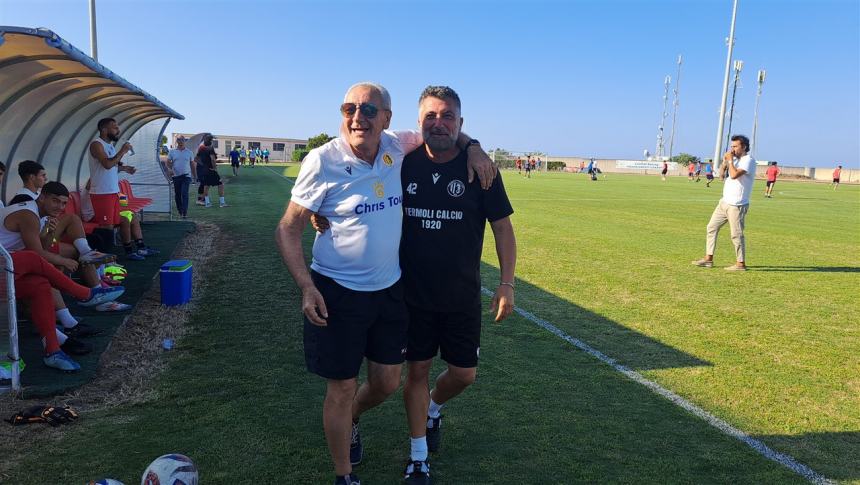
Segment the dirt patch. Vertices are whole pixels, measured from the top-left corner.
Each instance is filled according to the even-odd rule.
[[[161,342],[166,338],[180,340],[187,330],[187,323],[196,306],[195,300],[184,306],[166,307],[160,304],[160,287],[157,281],[137,303],[133,313],[127,317],[118,330],[109,346],[100,358],[98,371],[94,380],[71,393],[48,399],[23,400],[7,395],[0,397],[0,418],[5,419],[21,409],[38,404],[69,404],[83,416],[89,412],[130,403],[144,402],[157,398],[154,381],[166,365]],[[226,237],[212,224],[197,223],[195,231],[187,236],[178,246],[171,259],[189,259],[195,268],[192,283],[193,295],[201,295],[206,275],[204,270],[213,266],[207,262],[219,254],[227,254],[232,241]],[[13,468],[20,458],[33,450],[38,442],[54,440],[62,436],[66,427],[52,428],[46,425],[11,426],[6,423],[0,424],[0,482],[4,482],[5,472]]]

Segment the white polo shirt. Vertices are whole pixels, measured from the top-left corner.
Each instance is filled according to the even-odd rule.
[[[401,168],[405,154],[421,144],[420,134],[416,132],[395,132],[386,131],[381,134],[380,148],[373,165],[357,158],[346,141],[339,137],[318,148],[310,151],[304,160],[292,191],[291,201],[327,218],[331,228],[323,234],[317,234],[313,247],[312,270],[335,280],[340,285],[358,291],[375,291],[390,287],[400,279],[399,250],[402,227],[402,206]]]
[[[187,147],[183,149],[173,149],[168,152],[168,160],[172,161],[173,165],[174,176],[182,176],[191,174],[191,161],[194,157],[194,152]]]
[[[88,148],[87,153],[89,162],[91,185],[90,194],[114,194],[119,192],[119,184],[118,169],[116,165],[106,170],[97,159],[90,153]],[[101,143],[108,158],[113,158],[117,151],[113,144],[106,142],[97,136],[94,141]]]
[[[736,169],[746,171],[746,173],[736,179],[728,178],[725,181],[723,191],[722,201],[729,205],[737,206],[748,205],[750,196],[752,192],[756,169],[756,162],[750,155],[745,155],[739,159],[733,159],[732,162]]]

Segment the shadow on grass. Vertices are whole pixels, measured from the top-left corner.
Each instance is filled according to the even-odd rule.
[[[586,309],[527,282],[517,279],[517,294],[530,304],[525,310],[535,312],[535,316],[546,321],[576,339],[580,340],[630,369],[639,370],[649,370],[688,367],[712,366],[712,364],[647,336],[610,319]],[[498,268],[482,263],[482,278],[485,282],[498,280]],[[576,349],[571,345],[570,350]]]
[[[833,267],[805,266],[748,266],[749,270],[754,271],[786,272],[834,272],[855,273],[860,272],[860,267],[845,267],[837,266]]]
[[[799,450],[794,456],[809,465],[828,478],[838,480],[860,480],[860,463],[858,459],[860,448],[860,431],[848,431],[844,432],[830,432],[808,433],[796,435],[766,435],[754,436],[756,438],[784,449]]]

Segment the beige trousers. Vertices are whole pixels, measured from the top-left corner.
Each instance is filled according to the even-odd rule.
[[[731,231],[731,239],[735,249],[736,257],[736,262],[745,262],[744,220],[747,213],[749,205],[734,206],[727,204],[721,200],[715,209],[707,226],[706,255],[714,255],[715,251],[718,234],[722,226],[728,223]]]

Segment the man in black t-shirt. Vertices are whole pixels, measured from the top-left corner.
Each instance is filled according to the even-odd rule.
[[[480,342],[481,320],[481,295],[480,264],[485,226],[488,220],[494,233],[501,271],[501,279],[492,301],[496,323],[506,318],[513,310],[514,271],[516,256],[516,242],[509,216],[513,212],[499,173],[488,191],[482,190],[479,182],[468,183],[466,154],[455,146],[462,124],[459,96],[450,87],[430,86],[424,90],[419,101],[419,123],[425,144],[405,157],[401,174],[404,199],[404,219],[401,246],[401,262],[406,299],[410,314],[409,339],[407,350],[408,372],[404,393],[411,438],[411,457],[406,470],[406,483],[429,483],[428,451],[435,451],[439,446],[442,406],[475,381]],[[431,361],[439,351],[449,366],[436,379],[434,389],[428,394]]]
[[[200,198],[201,194],[204,207],[211,207],[211,203],[209,197],[209,187],[217,186],[219,194],[219,207],[227,207],[224,195],[224,186],[217,171],[217,167],[216,163],[217,155],[213,147],[213,137],[210,133],[203,136],[203,144],[198,149],[196,161],[197,176],[202,188],[202,193],[198,190],[198,205],[200,205]]]

